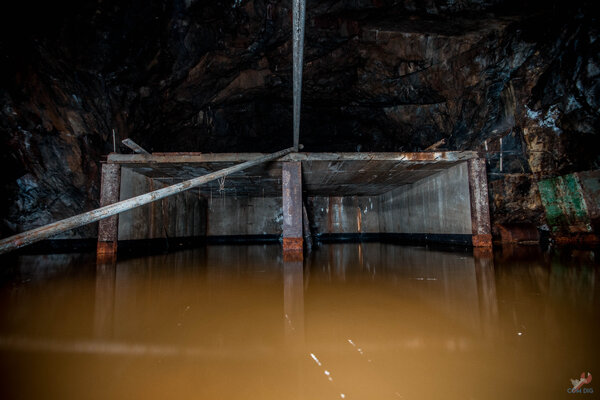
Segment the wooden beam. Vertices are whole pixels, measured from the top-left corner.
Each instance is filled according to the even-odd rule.
[[[211,181],[265,162],[275,160],[293,151],[293,147],[283,150],[215,172],[154,191],[109,205],[53,223],[28,231],[0,240],[0,254],[8,252],[45,239],[59,233],[92,223],[129,210],[199,186]]]

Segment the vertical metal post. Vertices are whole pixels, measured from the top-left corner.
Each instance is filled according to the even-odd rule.
[[[484,335],[488,337],[494,337],[499,331],[497,326],[498,320],[498,303],[496,289],[493,254],[491,248],[479,247],[473,250],[474,261],[479,303],[482,328]]]
[[[468,173],[470,197],[471,209],[472,235],[473,247],[492,247],[492,240],[489,209],[487,180],[485,159],[481,158],[476,158],[468,160]]]
[[[302,83],[303,63],[304,40],[305,22],[305,0],[293,0],[293,131],[294,141],[293,148],[298,152],[299,144],[300,119]]]
[[[105,259],[116,256],[118,236],[118,215],[115,215],[99,221],[97,252],[97,257]],[[101,207],[115,203],[119,201],[120,193],[120,188],[121,168],[119,164],[102,164],[101,179],[101,184],[100,205]]]
[[[302,198],[301,162],[284,162],[282,165],[282,191],[283,213],[283,242],[284,260],[302,260],[303,256],[303,239]]]

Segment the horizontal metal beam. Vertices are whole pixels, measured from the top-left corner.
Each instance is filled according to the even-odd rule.
[[[292,153],[282,158],[278,161],[384,161],[413,162],[418,163],[444,161],[464,161],[478,157],[477,153],[472,151],[450,151],[446,152],[399,152],[325,153]],[[146,155],[140,154],[119,154],[113,153],[108,156],[108,161],[112,163],[129,164],[176,163],[200,163],[223,162],[237,162],[248,161],[264,157],[266,153],[210,153],[204,154],[192,153],[188,154],[178,153],[171,155],[167,153]]]
[[[0,240],[0,254],[5,253],[42,240],[62,232],[70,230],[129,210],[161,199],[202,185],[206,183],[262,163],[278,159],[292,152],[294,148],[290,148],[257,158],[222,170],[198,177],[167,187],[106,206],[56,222],[31,230]]]

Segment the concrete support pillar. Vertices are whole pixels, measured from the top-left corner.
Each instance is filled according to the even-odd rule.
[[[481,158],[477,158],[468,160],[468,171],[471,211],[472,231],[472,241],[474,247],[492,247],[492,241],[489,210],[487,179],[485,159]]]
[[[302,199],[301,162],[284,162],[282,166],[282,191],[283,213],[283,242],[284,260],[303,260],[303,236]]]
[[[97,258],[108,259],[116,257],[118,236],[118,215],[115,215],[99,221],[97,252]],[[120,193],[120,182],[121,168],[119,164],[102,164],[100,206],[105,206],[119,201]]]

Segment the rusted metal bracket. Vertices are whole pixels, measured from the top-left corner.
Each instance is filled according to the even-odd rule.
[[[0,254],[8,252],[45,239],[59,233],[98,221],[123,212],[196,187],[236,172],[270,161],[278,159],[294,151],[293,147],[274,153],[202,176],[138,196],[102,207],[97,209],[62,220],[31,230],[0,240]]]

